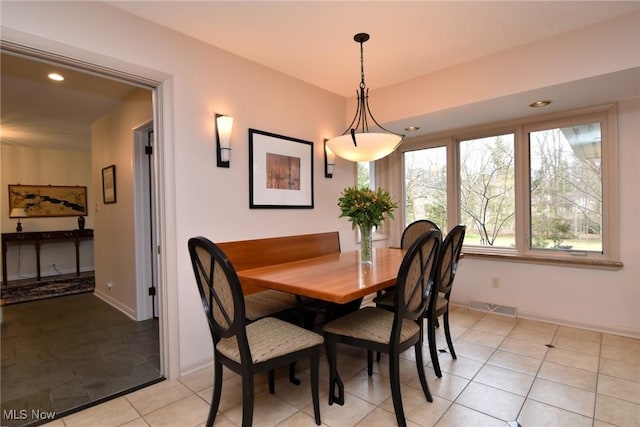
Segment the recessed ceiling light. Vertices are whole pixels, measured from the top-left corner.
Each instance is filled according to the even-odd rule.
[[[535,108],[539,107],[543,107],[547,106],[553,102],[549,100],[538,100],[528,105],[531,107]]]
[[[63,81],[64,79],[65,78],[61,75],[57,73],[49,73],[48,76],[49,79],[56,81]]]
[[[416,131],[420,129],[420,127],[416,126],[410,126],[403,129],[406,131]]]

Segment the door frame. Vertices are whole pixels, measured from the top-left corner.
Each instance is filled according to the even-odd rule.
[[[0,49],[37,60],[52,62],[60,65],[77,69],[104,77],[121,80],[130,84],[152,90],[153,116],[153,125],[156,149],[154,157],[154,172],[156,209],[155,216],[155,233],[158,245],[157,262],[157,273],[160,356],[161,374],[170,379],[178,378],[180,374],[178,323],[177,284],[177,268],[176,225],[175,212],[168,207],[175,206],[175,171],[172,155],[174,143],[171,137],[173,130],[171,125],[172,103],[172,76],[145,66],[123,61],[78,48],[6,29],[0,42]]]

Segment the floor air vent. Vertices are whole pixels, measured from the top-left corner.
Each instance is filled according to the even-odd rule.
[[[517,308],[508,306],[476,301],[471,301],[468,306],[470,309],[502,315],[515,318],[517,314]]]

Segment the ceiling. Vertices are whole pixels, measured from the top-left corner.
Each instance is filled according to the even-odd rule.
[[[497,52],[551,37],[640,9],[640,1],[531,2],[435,1],[283,1],[108,1],[111,5],[342,96],[354,97],[360,80],[359,45],[352,40],[355,33],[368,32],[372,38],[363,45],[366,82],[370,89],[380,88],[485,56]],[[65,70],[67,80],[54,84],[45,78],[52,64],[38,63],[20,57],[3,55],[1,64],[2,80],[2,143],[38,145],[44,141],[60,143],[59,148],[70,148],[83,139],[88,142],[88,125],[130,92],[133,88],[122,83],[77,71]],[[554,110],[595,104],[640,95],[638,69],[554,87]],[[533,92],[495,100],[491,104],[469,105],[455,111],[442,111],[428,116],[396,122],[394,126],[417,125],[431,132],[444,129],[455,121],[459,127],[461,117],[472,117],[483,122],[531,114],[527,106],[539,94]]]

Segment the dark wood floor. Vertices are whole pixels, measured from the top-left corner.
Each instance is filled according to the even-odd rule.
[[[136,387],[162,378],[160,372],[158,320],[154,319],[138,322],[132,320],[92,294],[79,294],[5,306],[0,333],[1,337],[1,386],[2,426],[13,426],[28,425],[33,422],[32,411],[65,413]]]

